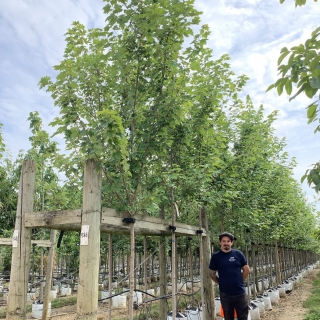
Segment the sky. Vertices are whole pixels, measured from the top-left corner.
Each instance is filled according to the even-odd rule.
[[[250,79],[243,91],[243,95],[249,95],[257,107],[264,105],[266,114],[279,109],[278,119],[275,123],[275,134],[280,138],[286,137],[287,145],[286,149],[290,157],[295,157],[298,164],[294,171],[294,177],[299,181],[305,170],[320,159],[320,139],[313,133],[315,125],[307,125],[306,107],[311,101],[302,95],[290,102],[286,93],[279,97],[274,89],[265,93],[268,86],[277,80],[277,61],[281,48],[294,46],[305,42],[315,28],[319,26],[320,4],[309,0],[306,6],[295,8],[293,0],[287,0],[281,6],[278,0],[195,0],[195,7],[203,12],[201,24],[208,24],[211,31],[208,46],[213,49],[214,57],[218,58],[223,54],[228,54],[231,59],[231,68],[237,75],[246,74]],[[30,146],[28,138],[31,134],[27,119],[31,111],[38,111],[43,121],[45,130],[52,134],[55,129],[47,125],[58,115],[59,109],[53,105],[52,97],[43,90],[39,90],[38,83],[41,77],[48,75],[54,77],[53,67],[62,60],[65,46],[64,35],[73,21],[79,21],[87,27],[103,27],[105,18],[102,10],[104,3],[100,0],[13,0],[15,1],[0,1],[0,121],[3,125],[2,131],[5,144],[15,159],[20,149],[28,150]],[[309,201],[314,202],[315,192],[304,183],[302,187]],[[62,145],[63,141],[57,141]]]

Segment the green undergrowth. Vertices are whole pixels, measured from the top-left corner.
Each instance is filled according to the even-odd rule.
[[[76,304],[77,301],[77,297],[75,296],[71,296],[73,297],[66,297],[54,299],[51,302],[51,308],[53,309]],[[5,307],[1,308],[0,309],[0,318],[6,318],[7,310],[7,308],[3,308]],[[33,305],[29,304],[27,306],[27,312],[31,312],[32,310],[32,306]]]
[[[313,283],[312,293],[304,303],[303,306],[308,309],[308,312],[304,319],[307,320],[319,320],[320,318],[320,272],[317,274],[317,278]]]
[[[77,296],[72,296],[70,297],[66,297],[54,299],[51,302],[51,308],[54,309],[76,304],[77,300]],[[148,315],[153,318],[157,318],[159,314],[159,301],[148,306]],[[178,310],[184,310],[187,306],[191,304],[191,297],[181,296],[178,299]],[[140,309],[140,311],[133,311],[140,314],[138,316],[134,316],[133,320],[142,319],[145,315],[145,311]],[[0,319],[6,318],[7,309],[4,307],[0,307]],[[194,297],[194,303],[198,304],[201,299],[200,292],[197,292]],[[28,303],[27,308],[27,312],[32,312],[32,305]],[[171,311],[171,302],[169,299],[167,302],[167,309]],[[122,317],[120,318],[116,318],[113,320],[125,320],[127,317]]]

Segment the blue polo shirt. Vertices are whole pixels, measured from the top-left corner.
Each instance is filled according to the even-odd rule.
[[[247,265],[247,261],[245,257],[241,251],[235,249],[231,249],[231,251],[226,253],[221,250],[213,254],[210,261],[209,269],[218,271],[219,275],[219,286],[220,292],[228,294],[233,295],[241,294],[245,292],[244,282],[242,276],[242,267]]]

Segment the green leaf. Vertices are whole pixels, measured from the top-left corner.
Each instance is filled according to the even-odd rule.
[[[306,85],[307,85],[305,82],[296,93],[295,95],[289,98],[289,102],[297,97],[300,93],[304,91]]]
[[[276,86],[274,85],[276,84],[272,84],[267,88],[266,92],[267,92]]]
[[[280,55],[280,56],[277,63],[279,66],[283,60],[290,52],[289,50],[285,51]]]
[[[288,95],[291,95],[292,91],[292,81],[289,79],[288,79],[285,84],[285,89]]]
[[[278,95],[281,95],[283,92],[284,85],[285,85],[288,79],[289,78],[284,78],[282,79],[281,80],[281,81],[277,88]]]
[[[310,86],[315,89],[320,89],[320,78],[311,78],[310,81]]]
[[[309,119],[315,116],[317,107],[317,104],[312,104],[312,105],[308,107],[307,112],[307,116]]]
[[[313,98],[313,97],[316,93],[318,89],[316,89],[312,88],[310,84],[308,83],[306,83],[305,90],[304,90],[306,95],[307,95],[308,98]]]

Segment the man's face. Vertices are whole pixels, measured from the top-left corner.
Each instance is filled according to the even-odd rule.
[[[231,247],[233,243],[228,236],[223,236],[220,241],[220,244],[222,251],[227,252],[231,250]]]

